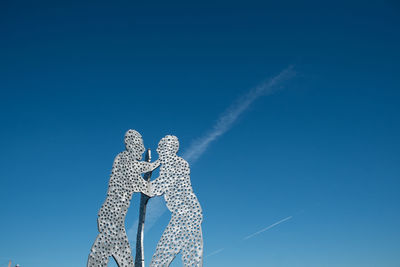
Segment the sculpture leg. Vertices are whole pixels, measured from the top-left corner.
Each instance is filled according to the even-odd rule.
[[[171,226],[173,219],[171,219],[170,223],[169,223],[157,245],[156,251],[153,256],[149,267],[165,267],[169,266],[175,257],[180,251],[180,247],[178,242],[176,242],[176,229]]]
[[[203,265],[203,243],[201,225],[197,225],[192,228],[190,232],[191,234],[186,237],[186,240],[192,240],[187,242],[186,242],[185,246],[182,250],[182,260],[183,266],[188,267],[202,267]]]
[[[125,230],[124,230],[121,238],[114,250],[112,254],[117,263],[119,267],[134,267],[134,263],[132,253],[128,239]]]
[[[109,246],[105,242],[104,234],[100,233],[97,237],[91,249],[88,260],[87,267],[107,267],[109,258],[111,255],[111,250]]]

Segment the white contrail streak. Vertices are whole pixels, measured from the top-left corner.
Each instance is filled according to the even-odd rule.
[[[183,158],[192,163],[198,159],[206,150],[209,146],[211,142],[215,140],[220,136],[227,132],[242,113],[247,110],[252,103],[260,97],[266,95],[271,95],[280,89],[283,82],[291,78],[295,74],[291,65],[289,67],[280,72],[278,75],[254,88],[249,91],[235,102],[224,112],[220,115],[216,123],[208,134],[192,143],[184,153]]]
[[[215,255],[223,251],[224,249],[225,248],[220,248],[222,249],[219,249],[205,256],[206,259],[207,257]]]
[[[242,239],[245,240],[246,240],[264,232],[284,222],[292,218],[293,218],[293,216],[289,216],[289,217],[283,219],[263,229],[250,235],[245,237],[245,238]]]
[[[246,240],[262,233],[284,222],[292,218],[293,218],[293,216],[289,216],[263,229],[243,238],[243,240]],[[206,258],[210,256],[212,256],[221,252],[224,250],[225,250],[225,248],[221,248],[211,253],[204,257]]]
[[[241,114],[248,109],[251,104],[261,96],[270,95],[282,88],[282,83],[294,76],[293,66],[289,66],[278,74],[278,75],[250,90],[227,108],[227,110],[220,115],[216,123],[208,133],[201,138],[192,143],[183,155],[183,158],[191,163],[198,159],[205,151],[209,147],[210,143],[228,131]],[[167,209],[164,205],[159,205],[162,201],[159,199],[152,202],[150,201],[147,207],[147,213],[146,217],[152,217],[150,226],[146,224],[145,229],[149,230],[154,223],[162,216]],[[128,231],[128,236],[134,236],[137,228],[137,222],[135,222]],[[155,205],[157,207],[150,208]]]

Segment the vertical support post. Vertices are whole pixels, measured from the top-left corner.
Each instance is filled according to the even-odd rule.
[[[144,262],[144,250],[143,243],[144,227],[146,211],[147,204],[150,197],[142,193],[141,192],[140,204],[139,213],[138,226],[137,235],[136,246],[135,267],[145,267]],[[150,162],[151,160],[151,150],[147,149],[145,157],[145,161]],[[148,172],[144,174],[144,178],[146,181],[150,181],[151,176],[153,172]]]

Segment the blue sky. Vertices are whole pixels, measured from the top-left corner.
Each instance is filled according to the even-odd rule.
[[[221,116],[241,102],[248,93],[291,66],[296,74],[278,85],[274,93],[261,95],[244,110],[223,134],[213,141],[192,165],[192,184],[204,210],[205,266],[278,266],[286,267],[381,266],[394,267],[400,265],[400,216],[399,212],[400,194],[400,124],[400,67],[400,5],[394,1],[258,1],[113,1],[6,1],[0,5],[0,126],[1,167],[0,184],[0,267],[7,265],[9,259],[23,267],[85,266],[90,248],[97,234],[96,221],[97,213],[104,199],[113,159],[123,148],[123,133],[130,128],[141,131],[146,146],[154,150],[160,138],[169,133],[180,137],[182,152],[189,149],[194,141],[207,135]],[[165,211],[147,231],[145,237],[145,253],[147,263],[170,216]],[[127,230],[134,226],[138,210],[138,197],[134,196],[126,223]],[[155,211],[163,211],[161,200],[151,200]],[[268,229],[250,238],[245,238],[264,229]],[[179,258],[172,266],[181,266]]]

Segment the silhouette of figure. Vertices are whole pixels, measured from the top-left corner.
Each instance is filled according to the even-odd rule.
[[[149,185],[139,174],[149,172],[160,166],[158,161],[151,163],[140,161],[145,150],[143,143],[142,137],[136,130],[128,130],[124,136],[126,150],[117,155],[114,161],[106,199],[98,214],[98,225],[99,233],[92,247],[88,260],[87,267],[107,267],[109,257],[112,256],[120,267],[133,267],[133,259],[125,228],[125,219],[133,193],[140,192],[149,195]]]
[[[184,266],[202,266],[203,250],[203,245],[201,225],[202,221],[202,210],[198,200],[193,191],[190,180],[190,171],[189,164],[182,158],[176,155],[179,148],[179,142],[177,137],[168,135],[160,140],[157,150],[161,164],[159,177],[151,182],[150,189],[152,196],[164,194],[167,206],[171,213],[171,219],[162,236],[157,245],[156,251],[152,258],[150,267],[169,266],[178,253],[182,252],[182,261]]]

